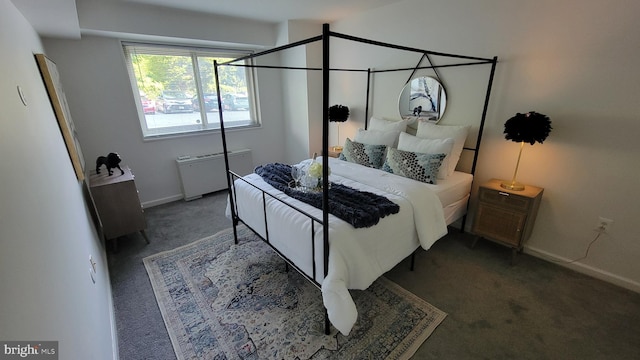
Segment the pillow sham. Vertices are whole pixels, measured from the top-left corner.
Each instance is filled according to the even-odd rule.
[[[375,145],[365,144],[351,140],[347,137],[343,149],[338,158],[341,160],[359,164],[365,166],[378,169],[383,165],[385,151],[387,147],[386,145]]]
[[[450,158],[448,161],[446,171],[448,177],[454,172],[461,155],[470,127],[471,126],[443,125],[438,125],[420,120],[416,133],[417,137],[429,139],[439,139],[454,138],[454,145],[450,154]]]
[[[446,155],[442,153],[438,154],[429,154],[406,151],[389,148],[387,154],[386,159],[382,167],[384,171],[430,184],[437,184],[437,175],[442,162]]]
[[[358,129],[358,130],[354,138],[354,141],[370,145],[384,145],[388,147],[395,147],[397,143],[400,132],[395,130],[386,131],[376,130],[370,130]]]
[[[409,123],[405,120],[394,120],[382,118],[371,117],[367,129],[369,130],[392,131],[397,131],[402,132],[406,131],[407,123]]]
[[[446,156],[443,161],[438,172],[438,179],[446,179],[447,175],[448,163],[451,157],[451,152],[455,142],[453,138],[439,139],[424,139],[405,133],[401,133],[399,137],[398,148],[399,150],[432,154],[444,153]]]

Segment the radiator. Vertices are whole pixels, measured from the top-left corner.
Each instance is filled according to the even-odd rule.
[[[176,160],[182,185],[183,194],[186,201],[192,200],[200,197],[204,194],[222,190],[228,188],[227,179],[225,175],[224,153],[211,154],[194,156],[181,156]],[[230,170],[234,171],[240,175],[247,175],[254,170],[250,148],[228,152]]]

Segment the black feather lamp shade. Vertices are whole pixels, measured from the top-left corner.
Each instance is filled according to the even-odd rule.
[[[526,142],[532,145],[536,142],[543,143],[548,136],[552,128],[551,126],[551,122],[548,116],[532,111],[524,114],[518,113],[516,115],[505,122],[505,130],[504,128],[505,139],[514,141],[515,142]]]
[[[328,116],[330,122],[344,122],[348,119],[349,115],[349,109],[347,106],[341,105],[334,105],[330,107],[329,108],[329,112]]]
[[[334,105],[329,108],[328,117],[330,122],[338,122],[338,141],[340,140],[339,131],[339,124],[346,121],[349,116],[349,108],[346,106],[337,104],[339,105]],[[343,148],[342,146],[333,146],[332,149],[335,152],[341,152]]]
[[[533,111],[525,113],[518,113],[514,116],[505,122],[504,129],[505,139],[520,143],[520,150],[514,174],[511,181],[502,181],[501,186],[506,189],[519,191],[524,190],[525,186],[516,181],[517,172],[521,157],[523,148],[525,143],[535,144],[536,142],[543,143],[550,133],[551,129],[551,122],[548,116]]]

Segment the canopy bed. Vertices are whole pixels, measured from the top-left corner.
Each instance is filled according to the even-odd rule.
[[[220,124],[229,188],[227,213],[232,220],[237,242],[236,228],[241,221],[266,242],[289,264],[321,290],[325,309],[325,333],[329,334],[329,322],[345,335],[349,333],[357,318],[357,310],[348,289],[365,289],[380,276],[421,247],[426,250],[447,232],[447,226],[460,218],[464,222],[497,60],[436,52],[379,42],[333,32],[324,23],[322,35],[223,63],[215,63],[216,78],[219,66],[263,67],[280,69],[322,71],[322,105],[323,113],[322,154],[329,154],[329,72],[334,71],[362,71],[367,73],[367,91],[364,129],[359,130],[353,141],[347,139],[341,159],[324,156],[297,164],[308,168],[312,164],[320,164],[317,186],[301,187],[292,177],[289,164],[266,164],[257,167],[255,173],[242,177],[229,170],[223,111],[219,108]],[[475,148],[464,148],[468,126],[445,126],[434,124],[443,114],[447,95],[428,78],[412,86],[412,77],[418,69],[432,69],[439,81],[438,68],[485,65],[490,68]],[[330,41],[332,37],[388,48],[422,54],[416,67],[383,70],[361,69],[333,69],[329,63]],[[401,111],[403,120],[391,121],[368,116],[371,78],[378,72],[412,71],[407,83],[410,89],[399,97],[412,100],[404,107],[413,108],[411,113]],[[285,67],[238,64],[240,60],[253,58],[318,41],[322,42],[322,68]],[[454,171],[460,154],[464,149],[475,152],[469,173]],[[451,64],[433,65],[430,54],[453,59]],[[407,168],[403,164],[408,158],[420,166]],[[417,125],[412,130],[405,125],[417,119]],[[428,98],[429,102],[416,105],[419,97]],[[429,66],[420,66],[424,59],[428,60]],[[388,144],[376,144],[386,137]],[[222,104],[218,87],[218,105]]]

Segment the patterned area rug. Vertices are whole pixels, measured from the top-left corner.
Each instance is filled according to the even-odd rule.
[[[445,313],[390,281],[381,277],[365,291],[351,290],[360,316],[349,336],[345,337],[333,328],[330,335],[324,335],[324,310],[320,291],[294,270],[288,270],[283,260],[248,229],[239,227],[239,245],[233,244],[233,230],[229,229],[182,247],[145,258],[144,262],[177,357],[179,359],[408,359],[446,317]]]

